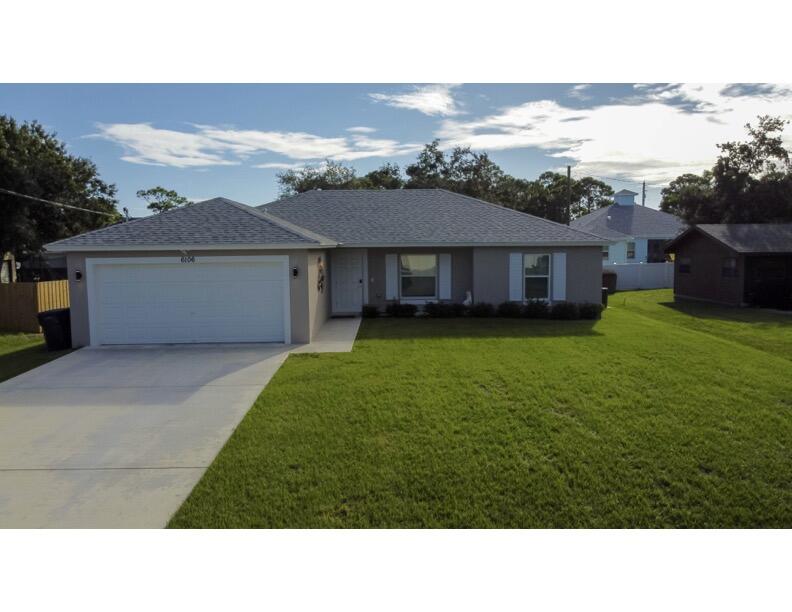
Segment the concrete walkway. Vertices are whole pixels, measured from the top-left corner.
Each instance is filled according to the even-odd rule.
[[[313,344],[296,347],[277,345],[196,345],[86,349],[80,350],[0,384],[0,527],[163,527],[185,499],[290,352],[334,352],[351,350],[360,319],[335,319],[327,322]]]

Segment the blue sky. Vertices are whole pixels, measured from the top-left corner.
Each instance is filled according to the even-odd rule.
[[[118,186],[120,203],[136,216],[144,214],[145,205],[135,197],[135,191],[161,184],[195,200],[221,195],[249,204],[259,204],[278,197],[276,173],[283,168],[317,164],[327,157],[352,165],[362,174],[389,160],[404,166],[413,160],[422,145],[438,137],[444,147],[465,145],[487,152],[507,173],[533,179],[543,171],[573,165],[573,174],[606,177],[614,187],[640,191],[641,180],[648,181],[647,204],[657,207],[660,188],[682,172],[699,172],[713,164],[717,143],[744,137],[743,125],[761,113],[792,117],[792,90],[777,85],[643,85],[639,84],[423,85],[0,85],[0,112],[21,120],[37,120],[57,133],[73,153],[93,159],[104,179]]]

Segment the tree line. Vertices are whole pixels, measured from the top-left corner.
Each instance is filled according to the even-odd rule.
[[[783,144],[783,131],[789,121],[777,117],[759,116],[756,128],[747,123],[748,140],[741,142],[728,142],[718,145],[720,152],[712,169],[699,174],[682,174],[662,190],[661,210],[677,215],[690,224],[709,223],[792,223],[792,166],[789,152]]]
[[[508,174],[492,161],[486,152],[478,153],[467,147],[457,147],[448,152],[442,150],[437,140],[423,147],[414,162],[406,166],[403,173],[399,165],[387,163],[362,176],[357,176],[356,169],[328,159],[321,165],[288,170],[278,174],[281,197],[286,197],[314,189],[423,189],[440,188],[477,198],[562,223],[612,203],[613,188],[600,180],[590,177],[568,179],[565,174],[551,171],[545,172],[534,180],[517,178]]]

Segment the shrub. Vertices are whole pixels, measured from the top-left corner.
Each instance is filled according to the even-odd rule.
[[[458,317],[462,317],[468,314],[468,307],[461,303],[454,303],[450,305],[452,306],[453,316]]]
[[[454,304],[442,302],[440,303],[430,302],[425,305],[424,310],[428,316],[435,318],[449,318],[459,316]]]
[[[592,303],[583,303],[578,305],[579,318],[589,320],[595,320],[601,318],[602,307],[600,304]]]
[[[524,304],[522,308],[522,316],[526,318],[535,319],[546,318],[548,315],[548,304],[542,300],[530,300]]]
[[[484,302],[476,303],[469,307],[469,312],[470,316],[479,318],[490,317],[494,316],[494,308],[492,304]]]
[[[417,306],[413,304],[402,304],[395,302],[387,304],[386,313],[391,316],[398,317],[406,317],[404,318],[412,317],[417,313]]]
[[[379,316],[379,308],[375,305],[367,304],[362,306],[362,318],[375,318]]]
[[[578,319],[580,315],[578,305],[571,302],[557,302],[550,307],[550,318],[558,320],[571,320]]]
[[[511,318],[515,318],[521,316],[521,305],[515,302],[506,301],[498,305],[497,310],[497,316],[502,317]]]

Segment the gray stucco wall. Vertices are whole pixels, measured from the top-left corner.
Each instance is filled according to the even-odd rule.
[[[451,255],[452,301],[461,303],[465,298],[466,291],[473,291],[473,248],[407,248],[403,249],[385,248],[377,248],[368,250],[368,303],[376,305],[382,308],[386,305],[385,266],[385,258],[387,253],[405,254],[437,254],[446,253]]]
[[[473,249],[473,301],[497,304],[509,300],[509,283],[508,274],[510,253],[517,252],[528,254],[566,252],[566,301],[581,303],[586,302],[601,303],[602,269],[601,246],[583,247],[511,248],[489,247]]]
[[[296,278],[290,275],[291,330],[293,343],[307,343],[325,320],[327,311],[326,302],[318,297],[316,282],[310,283],[309,255],[314,264],[320,252],[303,250],[289,251],[273,251],[269,250],[247,251],[191,251],[190,255],[201,257],[256,255],[288,255],[290,269],[297,266],[299,272]],[[72,342],[74,348],[90,345],[90,338],[87,301],[88,281],[85,275],[86,259],[91,258],[174,257],[182,254],[174,251],[160,251],[140,252],[115,251],[111,252],[69,253],[67,259],[71,314]],[[83,273],[83,280],[78,283],[75,279],[75,272],[79,268]]]

